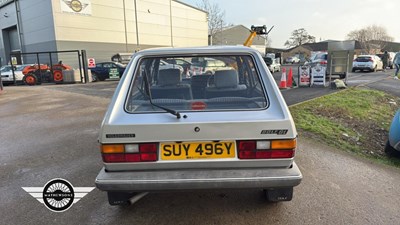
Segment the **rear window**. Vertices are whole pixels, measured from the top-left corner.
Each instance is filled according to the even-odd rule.
[[[268,57],[264,57],[264,59],[263,57],[264,61],[267,65],[271,65],[273,62],[272,58]]]
[[[316,60],[320,59],[323,60],[327,60],[328,56],[328,54],[317,54],[314,59]]]
[[[239,55],[235,56],[219,56],[169,57],[157,58],[159,57],[144,58],[140,60],[138,68],[135,72],[133,83],[127,99],[126,110],[132,113],[161,112],[166,111],[157,106],[179,111],[208,111],[231,110],[255,110],[262,109],[267,107],[267,99],[260,81],[260,76],[254,62],[252,57],[247,55]],[[166,62],[176,62],[175,58],[183,59],[190,64],[184,67],[180,65]],[[205,65],[210,64],[219,64],[215,67],[206,67],[207,71],[198,68],[201,64]]]
[[[372,58],[368,56],[360,56],[356,58],[356,61],[359,62],[367,62],[371,60],[372,60]]]

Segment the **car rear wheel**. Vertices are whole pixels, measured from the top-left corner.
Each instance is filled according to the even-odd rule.
[[[384,148],[385,152],[388,156],[392,156],[399,155],[400,153],[396,151],[396,149],[391,146],[389,140],[386,142],[385,149]]]
[[[352,72],[356,72],[356,69],[352,69]]]
[[[293,196],[293,187],[288,187],[284,188],[277,188],[265,189],[263,190],[264,192],[265,199],[269,202],[270,202],[291,201]]]
[[[138,193],[124,192],[113,192],[109,191],[107,192],[109,204],[112,205],[131,205],[130,198],[131,198],[137,194]]]

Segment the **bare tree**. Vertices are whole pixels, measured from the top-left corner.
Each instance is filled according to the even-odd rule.
[[[307,31],[303,28],[301,28],[293,31],[290,38],[286,41],[284,45],[288,48],[293,47],[299,46],[306,43],[315,43],[315,37],[311,35],[309,35]]]
[[[211,39],[215,36],[216,33],[222,30],[222,28],[226,26],[225,17],[225,11],[220,8],[218,4],[212,4],[207,0],[201,0],[197,5],[199,8],[207,12],[208,12],[208,32]]]
[[[370,54],[376,53],[376,50],[380,51],[380,50],[384,49],[388,41],[389,42],[393,42],[394,38],[388,35],[386,28],[381,26],[373,25],[371,25],[364,28],[358,30],[354,30],[348,33],[347,35],[347,39],[350,40],[355,40],[359,42],[360,42],[361,47],[368,53],[372,53]]]

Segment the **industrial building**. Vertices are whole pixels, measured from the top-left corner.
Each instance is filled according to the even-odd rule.
[[[86,50],[88,57],[94,58],[98,61],[109,61],[112,55],[119,52],[133,52],[137,50],[155,47],[167,47],[206,46],[208,42],[208,31],[207,12],[176,0],[47,0],[0,0],[0,56],[5,64],[11,60],[10,53],[42,52],[49,51],[80,50]],[[26,56],[22,56],[22,63],[35,63],[23,61]],[[21,58],[13,59],[21,63]]]

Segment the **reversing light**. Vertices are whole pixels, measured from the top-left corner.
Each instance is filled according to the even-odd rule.
[[[257,141],[256,147],[258,150],[265,149],[270,149],[271,143],[270,141]]]
[[[139,145],[137,144],[125,144],[125,152],[128,153],[138,153],[139,151]]]

